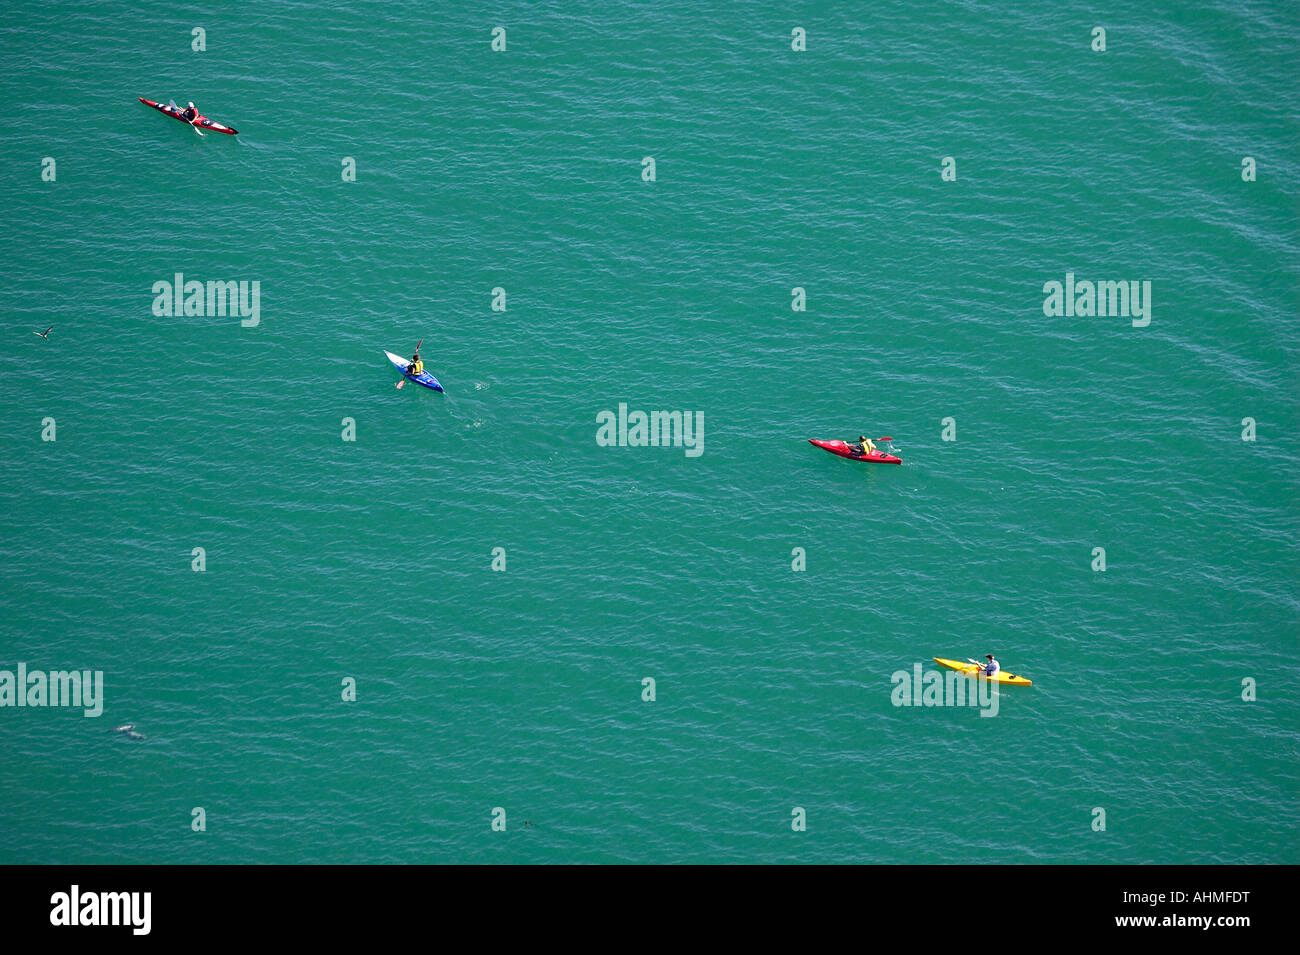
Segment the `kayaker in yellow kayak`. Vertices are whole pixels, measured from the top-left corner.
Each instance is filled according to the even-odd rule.
[[[407,374],[417,376],[423,372],[424,366],[417,349],[412,359],[406,370]]]
[[[980,671],[987,676],[992,677],[996,675],[1000,670],[1000,664],[996,660],[993,654],[989,653],[985,656],[989,662],[981,667]]]
[[[859,439],[863,454],[870,454],[876,451],[876,448],[873,442],[865,436],[860,436]]]

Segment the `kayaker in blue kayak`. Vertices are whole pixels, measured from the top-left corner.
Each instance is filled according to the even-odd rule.
[[[413,376],[418,376],[423,372],[424,368],[423,362],[420,358],[419,352],[417,349],[405,372]]]
[[[996,675],[1000,670],[1000,664],[996,660],[993,654],[986,654],[986,658],[989,662],[981,667],[981,672],[990,677]]]

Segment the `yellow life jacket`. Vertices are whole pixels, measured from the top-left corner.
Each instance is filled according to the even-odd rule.
[[[419,376],[422,372],[423,374],[424,365],[423,361],[421,360],[413,363],[411,374]]]

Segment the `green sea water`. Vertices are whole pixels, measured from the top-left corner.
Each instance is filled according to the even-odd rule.
[[[68,708],[0,707],[0,862],[1300,863],[1300,506],[1300,255],[1300,8],[1292,3],[596,3],[19,3],[0,11],[0,669],[103,671],[103,715]],[[893,673],[991,652],[1034,687],[1002,691],[995,719],[971,707],[895,707]],[[703,415],[703,449],[599,445],[597,416],[620,406]],[[1121,316],[1044,315],[1044,284],[1076,280],[1151,282],[1149,325]],[[230,315],[155,315],[153,287],[184,278],[259,283],[257,325]],[[892,435],[903,467],[845,462],[805,442]],[[194,103],[240,136],[202,135],[138,103],[136,97]],[[381,351],[409,352],[417,340],[445,395],[399,381]]]

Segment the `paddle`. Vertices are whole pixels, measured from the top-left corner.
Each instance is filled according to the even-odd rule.
[[[169,105],[175,110],[177,115],[184,120],[190,125],[198,135],[202,138],[204,135],[195,122],[184,117],[181,110],[177,105],[174,100],[169,100]]]
[[[403,387],[407,379],[404,376],[403,379],[397,383],[396,387],[399,391]],[[418,354],[419,350],[423,343],[423,339],[420,339],[416,349],[415,348],[415,353]]]
[[[1006,675],[1006,676],[1015,679],[1015,675],[1005,670],[1000,668],[998,672]],[[966,658],[968,662],[975,664],[981,668],[981,671],[985,665],[980,663],[977,661],[970,658]]]
[[[875,442],[892,442],[892,437],[879,437],[881,438],[871,439]],[[865,447],[857,442],[853,442],[851,446],[858,447],[863,447],[864,452],[865,454]]]

